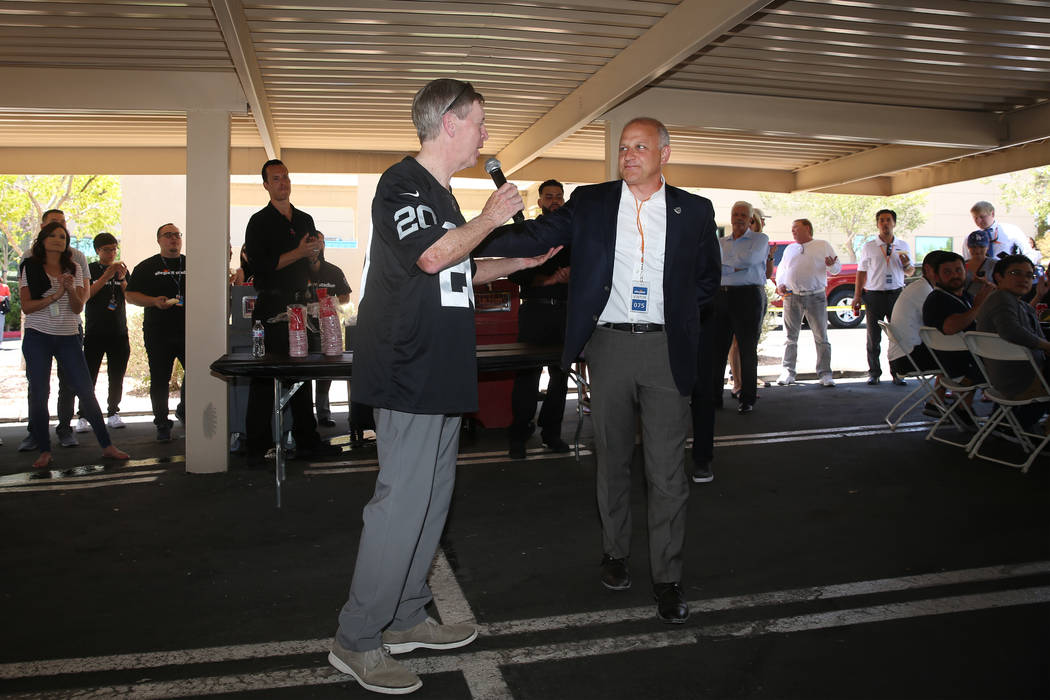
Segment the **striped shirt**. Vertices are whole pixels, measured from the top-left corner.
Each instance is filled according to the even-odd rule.
[[[58,301],[38,311],[26,314],[24,326],[45,334],[65,336],[76,335],[80,329],[80,316],[72,311],[70,303],[70,295],[67,293]],[[47,274],[52,286],[45,294],[43,298],[49,297],[59,292],[62,287],[59,278]],[[77,288],[83,287],[85,283],[83,270],[80,265],[74,262],[76,270],[74,281]],[[26,273],[23,268],[20,278],[20,286],[28,290],[28,283]]]

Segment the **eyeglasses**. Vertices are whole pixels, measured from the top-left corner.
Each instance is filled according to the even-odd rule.
[[[160,237],[165,238],[180,238],[181,240],[183,234],[180,232],[174,231],[176,232],[168,232],[162,233]]]
[[[1035,279],[1035,275],[1032,273],[1017,269],[1007,270],[1007,274],[1024,279],[1031,280]]]
[[[446,107],[442,112],[440,116],[443,116],[449,112],[453,107],[467,91],[469,89],[473,90],[470,82],[466,82],[461,89],[453,99]]]

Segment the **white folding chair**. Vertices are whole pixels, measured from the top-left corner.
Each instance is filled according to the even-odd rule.
[[[976,442],[982,419],[973,411],[971,405],[965,401],[966,395],[974,392],[979,388],[987,387],[987,381],[971,384],[963,383],[964,377],[951,377],[937,352],[969,352],[962,333],[947,335],[932,327],[924,326],[918,330],[924,345],[929,349],[940,371],[940,385],[957,396],[955,402],[946,406],[935,393],[934,399],[941,411],[941,416],[927,434],[926,439],[963,447],[969,452]],[[947,421],[963,432],[971,429],[973,434],[965,441],[961,442],[938,436],[937,432]],[[956,413],[961,404],[962,416]]]
[[[893,431],[907,415],[920,404],[924,403],[932,397],[935,402],[940,405],[930,380],[940,374],[940,370],[927,370],[919,368],[910,355],[905,354],[913,369],[903,373],[898,373],[898,376],[917,379],[918,383],[916,387],[896,403],[885,416],[884,420]],[[885,332],[892,342],[903,348],[904,347],[899,341],[899,335],[892,324],[884,320],[878,320],[879,327]]]
[[[996,404],[996,409],[981,428],[969,453],[970,458],[976,457],[1008,466],[1019,467],[1026,473],[1033,461],[1050,441],[1050,435],[1042,435],[1025,431],[1013,411],[1013,407],[1038,403],[1050,403],[1050,389],[1040,367],[1027,347],[1008,342],[993,333],[977,332],[964,333],[964,341],[985,377],[990,381],[984,394]],[[986,367],[986,360],[1000,361],[1027,362],[1041,386],[1042,394],[1030,398],[1010,399],[995,385]],[[1012,434],[1028,457],[1024,462],[1012,462],[982,454],[980,450],[985,441],[999,425],[1008,425]]]

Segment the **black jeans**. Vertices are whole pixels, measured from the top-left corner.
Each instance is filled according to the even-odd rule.
[[[865,320],[867,336],[867,355],[870,377],[879,378],[882,373],[880,362],[882,331],[878,324],[879,320],[891,321],[891,315],[893,307],[901,292],[900,288],[893,290],[880,291],[864,290],[863,299],[865,307]]]
[[[733,338],[737,338],[741,364],[741,403],[754,404],[757,397],[757,349],[763,313],[765,306],[765,289],[759,285],[721,286],[715,299],[714,328],[717,353],[716,360],[710,368],[716,403],[720,402],[724,383],[724,372]]]
[[[527,301],[519,308],[519,341],[544,345],[562,345],[564,340],[567,310],[565,304],[555,305]],[[529,437],[530,432],[529,425],[535,416],[542,368],[538,367],[520,371],[516,374],[512,391],[511,404],[513,419],[509,431],[510,441],[523,441]],[[559,437],[565,408],[568,374],[557,364],[548,366],[549,380],[546,397],[540,410],[538,423],[544,436]]]
[[[105,356],[107,364],[108,387],[107,404],[107,414],[111,416],[118,413],[123,390],[123,383],[130,355],[129,339],[127,335],[121,336],[86,336],[84,342],[84,352],[91,378],[92,386],[96,385],[103,357]]]
[[[150,374],[150,394],[155,426],[169,425],[168,404],[169,387],[173,371],[173,363],[177,358],[185,372],[185,341],[183,336],[175,338],[161,336],[155,331],[144,333],[144,343],[147,354]],[[176,410],[176,416],[183,416],[185,393],[185,382],[183,381],[180,390],[180,402]]]
[[[696,382],[691,397],[691,408],[693,432],[693,442],[692,457],[695,466],[704,466],[713,461],[713,446],[716,402],[716,395],[719,400],[723,390],[724,370],[725,362],[721,366],[723,374],[718,375],[716,385],[712,386],[715,375],[712,369],[718,349],[718,340],[712,320],[715,312],[714,303],[710,303],[701,309],[701,329]]]
[[[249,455],[261,455],[274,445],[273,425],[274,387],[272,379],[251,379],[246,417],[247,451]],[[317,446],[321,441],[314,415],[311,382],[307,381],[298,389],[289,402],[293,420],[292,431],[298,449],[311,449]],[[267,353],[283,357],[288,357],[288,323],[265,323],[265,342]]]

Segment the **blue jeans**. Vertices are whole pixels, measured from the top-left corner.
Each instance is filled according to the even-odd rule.
[[[56,360],[62,369],[71,388],[80,401],[82,415],[91,425],[100,446],[105,448],[112,444],[96,398],[82,347],[77,335],[61,336],[42,333],[34,329],[26,329],[23,336],[22,347],[29,384],[29,430],[41,452],[51,452],[48,405],[52,359]]]

